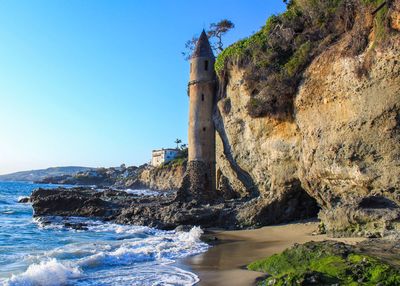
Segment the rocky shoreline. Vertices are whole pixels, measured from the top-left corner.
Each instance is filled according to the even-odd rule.
[[[177,192],[173,191],[160,192],[156,195],[138,195],[111,189],[98,190],[94,188],[81,187],[67,188],[58,187],[54,189],[44,189],[40,188],[34,191],[29,199],[34,210],[34,216],[38,217],[53,216],[61,216],[65,217],[74,216],[89,217],[124,224],[142,225],[164,229],[171,229],[184,226],[200,226],[204,228],[215,227],[227,229],[240,229],[264,225],[264,219],[255,208],[260,204],[259,199],[235,199],[229,200],[217,199],[209,203],[205,203],[195,199],[187,200],[180,197]],[[277,223],[316,216],[316,210],[311,208],[305,203],[301,209],[297,209],[297,213],[293,213],[289,216],[282,216],[280,220],[276,220]]]
[[[42,224],[51,223],[51,217],[55,216],[68,217],[88,217],[122,224],[143,225],[168,230],[174,230],[184,231],[195,225],[206,229],[215,228],[231,230],[252,228],[262,226],[265,222],[263,217],[259,215],[259,200],[247,198],[226,200],[220,197],[206,203],[191,193],[192,188],[184,189],[185,185],[177,191],[140,193],[136,194],[118,190],[108,189],[99,189],[83,187],[46,189],[39,188],[32,193],[29,199],[23,198],[21,202],[31,202],[34,210],[34,217],[42,217]],[[283,252],[249,264],[248,269],[264,273],[258,281],[280,286],[282,281],[297,281],[295,285],[338,285],[344,281],[355,283],[368,283],[372,281],[377,285],[400,285],[400,275],[398,269],[400,265],[400,249],[399,236],[397,232],[385,232],[385,238],[369,239],[355,246],[330,241],[314,242],[297,245]],[[300,257],[297,265],[288,265],[285,261],[301,252],[307,252],[309,259]],[[87,229],[84,223],[75,224],[68,222],[64,227],[82,231]],[[311,266],[329,259],[333,259],[334,263],[329,263],[318,269]],[[315,210],[311,213],[304,212],[311,206],[304,205],[303,218],[315,216]],[[340,233],[339,236],[351,235],[356,236],[361,233]],[[280,261],[279,267],[272,267],[276,260]],[[380,235],[369,235],[369,237],[380,237]],[[324,230],[320,223],[318,230]],[[340,259],[340,265],[334,264]],[[390,278],[390,284],[384,281]],[[294,219],[285,218],[290,222]],[[254,277],[255,273],[247,276]],[[310,265],[304,269],[303,265]],[[336,276],[330,275],[339,272]],[[341,269],[347,269],[344,273]]]

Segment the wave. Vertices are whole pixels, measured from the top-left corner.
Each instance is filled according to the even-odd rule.
[[[21,274],[12,276],[4,285],[11,286],[46,286],[70,284],[72,278],[75,285],[192,285],[198,282],[198,277],[194,274],[170,265],[177,259],[201,253],[207,250],[209,246],[199,239],[203,232],[200,227],[194,227],[188,232],[164,231],[142,226],[131,226],[95,221],[85,221],[88,225],[88,229],[85,234],[95,233],[100,236],[114,234],[107,240],[73,243],[47,251],[43,256],[46,261],[30,265],[26,271]],[[59,229],[64,222],[59,220],[59,225],[54,227]],[[74,221],[82,221],[81,219],[73,218]]]
[[[38,264],[33,264],[29,266],[27,270],[23,273],[19,275],[14,275],[7,281],[5,283],[6,286],[50,286],[65,285],[69,279],[77,278],[81,276],[81,271],[76,267],[67,266],[59,262],[54,258],[47,261],[43,261]]]
[[[203,232],[200,227],[193,227],[189,232],[159,231],[155,230],[155,234],[146,238],[142,238],[139,240],[135,240],[123,241],[121,244],[109,251],[101,251],[93,255],[80,259],[78,263],[79,267],[95,267],[107,265],[109,266],[116,265],[130,265],[134,263],[158,260],[171,260],[196,254],[203,252],[208,249],[208,245],[200,241],[200,237]]]

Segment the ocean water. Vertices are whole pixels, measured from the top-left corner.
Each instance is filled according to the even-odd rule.
[[[51,218],[52,224],[47,224],[42,220],[33,218],[31,204],[22,204],[16,203],[20,197],[27,196],[37,187],[53,188],[55,185],[42,185],[26,183],[8,182],[0,182],[0,285],[19,285],[23,286],[46,285],[157,285],[193,285],[198,282],[198,277],[189,271],[178,267],[173,263],[178,259],[207,251],[208,245],[198,240],[202,232],[200,228],[195,227],[189,232],[164,231],[142,226],[131,226],[121,225],[80,218],[66,218],[55,217]],[[85,222],[88,226],[88,230],[75,230],[63,227],[65,222]],[[140,192],[141,196],[147,193]]]

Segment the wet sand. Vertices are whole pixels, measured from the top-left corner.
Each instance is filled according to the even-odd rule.
[[[191,271],[197,274],[201,281],[196,285],[203,286],[216,286],[255,285],[256,279],[263,276],[263,273],[249,271],[245,269],[245,265],[255,260],[267,257],[280,252],[296,243],[304,243],[308,241],[319,241],[329,239],[326,235],[312,235],[313,232],[317,230],[318,222],[302,222],[283,225],[265,227],[254,230],[228,231],[215,231],[211,233],[218,238],[218,243],[205,253],[188,258],[181,262]],[[351,244],[359,242],[363,240],[362,238],[341,238],[336,240]]]

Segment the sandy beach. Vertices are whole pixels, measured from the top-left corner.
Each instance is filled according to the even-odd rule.
[[[252,230],[228,231],[214,231],[211,233],[218,238],[218,243],[212,247],[205,253],[185,259],[183,262],[189,269],[197,274],[201,281],[196,285],[203,286],[228,285],[232,286],[237,285],[254,285],[257,278],[261,277],[265,274],[246,270],[244,266],[255,260],[267,257],[280,252],[296,243],[304,243],[308,241],[319,241],[329,239],[326,235],[312,235],[313,232],[317,230],[318,222],[314,221],[312,222],[303,222],[274,226],[270,226]],[[362,238],[336,238],[335,240],[353,244],[365,240]]]

